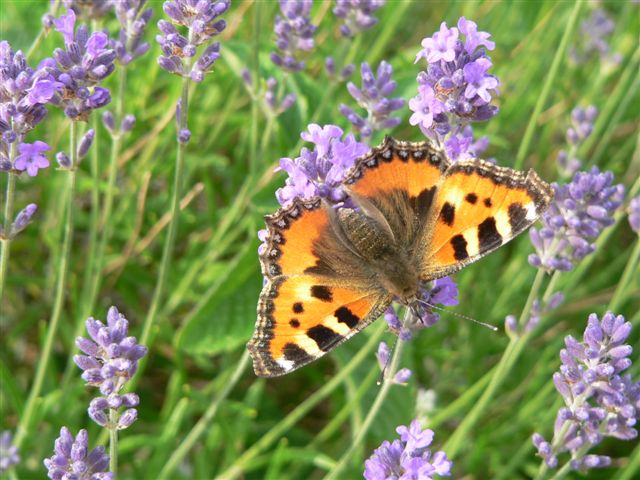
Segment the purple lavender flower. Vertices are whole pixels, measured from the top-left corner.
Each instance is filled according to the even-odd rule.
[[[37,141],[32,144],[22,143],[18,145],[18,151],[19,153],[14,162],[14,169],[20,172],[26,171],[28,175],[32,177],[37,175],[39,169],[47,168],[50,164],[44,153],[52,147],[41,141]]]
[[[20,462],[20,458],[17,447],[12,444],[12,433],[9,431],[3,431],[0,437],[0,474],[4,473],[13,466],[18,464]]]
[[[530,238],[537,252],[529,256],[529,264],[550,271],[570,271],[576,263],[595,250],[595,241],[603,230],[614,223],[613,215],[623,202],[624,194],[624,186],[620,184],[613,185],[613,174],[609,172],[600,172],[596,166],[589,172],[578,172],[569,184],[562,185],[552,184],[556,194],[550,208],[542,215],[543,227],[539,230],[534,228],[530,229]]]
[[[310,124],[307,132],[302,132],[301,137],[306,141],[315,144],[314,150],[303,148],[299,157],[294,159],[286,158],[281,158],[279,170],[284,170],[289,175],[285,183],[285,187],[278,189],[276,195],[280,204],[284,206],[291,202],[296,197],[304,199],[319,196],[325,198],[332,203],[337,204],[347,199],[341,183],[349,169],[355,164],[355,160],[370,149],[367,145],[356,141],[353,134],[349,134],[342,140],[343,132],[340,127],[333,125],[326,125],[322,127],[316,124]]]
[[[384,441],[365,462],[364,479],[369,480],[386,480],[392,478],[410,479],[415,478],[430,480],[436,476],[450,476],[452,464],[443,451],[437,451],[434,455],[429,449],[435,433],[430,429],[422,430],[419,421],[415,420],[408,427],[401,425],[395,430],[401,437],[392,442]]]
[[[299,59],[299,52],[312,50],[314,46],[313,36],[317,28],[310,21],[310,13],[312,5],[312,0],[280,0],[280,8],[283,15],[276,15],[274,30],[276,37],[276,46],[279,52],[272,52],[271,57],[272,62],[285,70],[294,72],[304,69],[305,63]]]
[[[67,427],[62,427],[60,431],[60,437],[56,439],[53,456],[44,460],[44,464],[48,471],[48,477],[53,480],[73,479],[82,480],[113,480],[113,474],[107,471],[109,464],[109,457],[102,446],[96,447],[89,453],[87,430],[81,429],[75,439]]]
[[[404,323],[400,320],[393,306],[390,306],[385,312],[384,317],[390,329],[404,341],[410,340],[415,332],[433,326],[439,320],[440,315],[433,312],[433,305],[453,306],[458,304],[458,289],[456,283],[449,277],[443,277],[420,287],[418,294],[418,299],[415,305],[411,307],[412,310],[410,315]]]
[[[628,209],[628,213],[629,223],[633,231],[640,234],[640,196],[636,196],[630,201]]]
[[[336,17],[343,19],[344,23],[340,27],[341,34],[346,37],[351,38],[363,31],[370,29],[378,23],[378,19],[374,15],[375,11],[384,6],[386,0],[337,0],[333,12]]]
[[[384,342],[380,342],[376,355],[377,360],[381,370],[384,373],[386,369],[389,364],[389,360],[390,352],[388,345]],[[396,372],[393,378],[389,379],[392,383],[401,385],[405,385],[408,381],[412,375],[411,369],[403,368]]]
[[[153,12],[151,8],[143,10],[146,0],[121,0],[115,3],[115,13],[122,27],[119,32],[118,39],[110,39],[110,46],[116,53],[118,61],[123,65],[127,65],[137,58],[145,54],[150,48],[149,43],[143,40],[144,32],[151,17]]]
[[[473,138],[463,134],[471,122],[485,121],[497,114],[497,107],[490,105],[493,95],[498,93],[499,79],[488,72],[493,63],[487,55],[485,49],[494,50],[495,43],[489,40],[490,34],[477,31],[477,24],[461,16],[456,27],[450,28],[443,21],[438,32],[422,41],[422,49],[416,56],[416,62],[423,58],[428,62],[427,70],[418,74],[418,95],[409,101],[409,108],[414,112],[410,118],[410,124],[419,126],[423,134],[439,143],[452,153],[452,159],[467,158],[474,153],[464,148],[474,143]],[[460,36],[461,34],[465,36],[464,42]]]
[[[49,102],[64,109],[65,115],[74,120],[81,120],[86,121],[92,110],[105,106],[111,100],[109,90],[98,85],[114,71],[115,52],[108,47],[108,36],[102,31],[90,33],[85,25],[75,28],[76,16],[73,10],[68,10],[68,14],[55,21],[56,30],[64,35],[65,49],[58,48],[54,50],[53,58],[45,59],[41,64],[41,68],[52,76],[55,81],[62,84],[62,88],[56,91]]]
[[[37,205],[33,203],[28,205],[16,215],[15,219],[11,226],[11,229],[9,234],[9,238],[13,238],[27,227],[36,211],[37,211]]]
[[[594,58],[599,57],[602,62],[611,67],[615,67],[621,62],[622,58],[621,54],[617,53],[611,53],[608,39],[615,29],[615,24],[606,11],[600,8],[597,8],[592,11],[590,18],[581,23],[579,42],[570,49],[570,58],[577,64],[583,64]]]
[[[611,461],[610,457],[586,454],[606,436],[626,440],[636,439],[638,434],[635,426],[640,408],[640,382],[631,380],[631,375],[621,373],[631,366],[632,347],[624,343],[631,332],[631,322],[626,322],[623,316],[608,312],[599,320],[597,314],[591,314],[581,342],[569,335],[565,339],[566,349],[561,350],[560,357],[562,364],[559,371],[553,375],[554,385],[565,401],[565,405],[557,414],[552,442],[547,442],[542,435],[535,433],[532,438],[539,454],[552,469],[558,467],[558,455],[569,451],[572,469],[581,471],[608,466]]]
[[[169,17],[169,21],[161,20],[157,23],[162,35],[156,35],[156,41],[160,44],[163,54],[157,60],[162,69],[180,76],[187,77],[196,82],[202,81],[205,74],[211,71],[215,62],[219,57],[220,43],[213,43],[207,46],[197,60],[193,62],[199,46],[209,42],[213,37],[221,33],[226,27],[226,22],[219,17],[230,8],[230,0],[176,0],[164,2],[163,7],[165,14]]]
[[[566,134],[569,150],[562,149],[558,155],[558,163],[560,174],[565,177],[573,176],[580,168],[582,164],[581,160],[577,156],[578,149],[591,134],[598,111],[595,106],[590,105],[585,109],[578,107],[574,108],[571,114],[571,125],[568,129]]]
[[[382,61],[378,67],[375,77],[368,63],[364,62],[361,66],[362,88],[358,88],[351,82],[347,83],[347,88],[352,97],[357,101],[358,105],[367,110],[367,117],[363,118],[347,105],[341,104],[340,111],[352,124],[356,131],[360,132],[363,139],[369,139],[374,131],[393,128],[401,122],[400,117],[390,117],[392,112],[404,107],[404,101],[401,97],[389,98],[396,87],[396,83],[391,77],[393,70],[389,63]]]
[[[14,54],[9,43],[1,40],[0,45],[0,134],[2,138],[0,145],[0,162],[4,172],[12,169],[15,158],[11,158],[10,145],[15,143],[20,144],[24,142],[26,134],[45,118],[47,111],[44,104],[49,103],[56,92],[61,89],[63,85],[55,80],[48,72],[40,68],[35,71],[29,67],[22,52],[18,51]]]
[[[74,362],[84,371],[82,377],[88,384],[99,388],[104,397],[99,397],[92,402],[89,409],[89,415],[98,424],[112,428],[127,428],[136,416],[128,409],[122,416],[116,415],[115,425],[110,424],[108,417],[103,411],[108,408],[116,410],[122,407],[133,407],[138,405],[138,396],[134,394],[119,395],[121,390],[137,370],[138,362],[147,352],[147,347],[137,344],[135,337],[127,336],[128,330],[128,320],[114,307],[110,307],[107,316],[107,325],[91,317],[86,321],[87,330],[92,340],[81,337],[76,338],[76,345],[87,355],[74,355]]]

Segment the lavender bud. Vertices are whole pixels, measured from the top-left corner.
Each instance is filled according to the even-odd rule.
[[[70,169],[72,166],[70,158],[63,152],[61,151],[56,154],[56,160],[59,165],[62,169]]]
[[[115,120],[113,115],[112,112],[107,110],[108,111],[103,112],[102,118],[104,126],[109,132],[113,133],[115,129]]]
[[[30,223],[33,216],[37,210],[37,205],[32,203],[26,206],[23,210],[19,212],[11,226],[10,234],[10,238],[14,237],[19,233],[26,228],[29,223]]]
[[[119,418],[117,427],[119,430],[128,428],[132,424],[134,423],[137,418],[137,411],[135,408],[131,408],[126,410],[123,415]]]
[[[191,137],[191,133],[190,130],[185,128],[186,129],[181,129],[178,134],[178,139],[179,143],[184,144],[188,143]]]
[[[93,129],[89,129],[81,139],[77,149],[77,156],[79,161],[85,158],[91,146],[95,136],[95,132]]]
[[[126,114],[121,123],[120,130],[123,133],[129,132],[133,127],[135,124],[136,117],[132,114]]]

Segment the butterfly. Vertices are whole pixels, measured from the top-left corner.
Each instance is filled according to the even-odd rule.
[[[430,142],[409,143],[387,137],[381,145],[358,159],[341,184],[355,207],[336,209],[320,198],[294,199],[290,204],[265,218],[268,233],[260,258],[265,284],[260,295],[255,332],[248,345],[256,375],[266,377],[280,376],[316,360],[376,320],[394,300],[410,307],[416,304],[418,289],[425,283],[451,274],[493,251],[524,231],[547,209],[553,196],[553,189],[532,170],[525,173],[477,159],[451,162],[441,149]]]

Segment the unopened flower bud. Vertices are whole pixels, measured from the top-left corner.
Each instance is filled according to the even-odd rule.
[[[56,160],[60,167],[64,169],[68,169],[72,166],[70,158],[63,152],[58,152],[56,155]]]
[[[23,210],[19,212],[14,221],[11,227],[10,238],[14,237],[23,230],[25,229],[30,222],[33,216],[37,210],[37,205],[33,203],[26,206]]]
[[[77,149],[77,156],[79,161],[85,158],[93,142],[95,136],[95,132],[93,129],[89,129],[81,139]]]

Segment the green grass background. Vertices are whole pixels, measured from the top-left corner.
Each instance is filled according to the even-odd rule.
[[[269,59],[274,43],[273,25],[277,2],[235,2],[225,17],[229,25],[220,38],[223,52],[212,73],[193,89],[189,118],[192,140],[187,146],[185,192],[189,200],[181,215],[168,287],[153,329],[150,356],[135,391],[140,395],[139,420],[120,435],[120,478],[157,478],[166,461],[229,382],[254,328],[256,299],[262,283],[256,250],[263,216],[277,209],[274,191],[284,182],[284,174],[271,174],[279,157],[298,155],[301,132],[311,120],[350,127],[338,111],[339,103],[354,104],[343,85],[329,85],[322,65],[327,55],[343,55],[355,63],[388,61],[393,65],[398,94],[407,100],[416,94],[415,76],[425,65],[412,63],[422,39],[437,30],[442,20],[453,26],[462,14],[490,33],[497,47],[490,55],[501,84],[498,117],[475,128],[476,135],[489,135],[491,145],[486,155],[512,167],[575,3],[544,1],[497,2],[391,1],[377,13],[380,23],[351,43],[341,38],[329,3],[316,2],[311,18],[318,26],[315,49],[306,56],[307,69],[288,77],[287,90],[298,94],[298,103],[268,127],[264,115],[258,115],[258,146],[252,159],[252,101],[240,78],[241,67],[252,67],[257,52],[261,78],[282,75]],[[243,459],[240,479],[320,479],[348,447],[379,390],[374,349],[361,351],[382,326],[377,324],[321,360],[281,379],[260,380],[247,368],[170,478],[214,478]],[[162,17],[161,2],[153,1],[154,15],[146,34],[152,50],[129,66],[125,111],[137,115],[136,127],[126,139],[118,162],[116,201],[110,220],[113,230],[94,316],[104,320],[108,306],[117,305],[130,321],[130,331],[139,336],[156,282],[165,234],[163,216],[168,212],[175,157],[175,124],[172,113],[180,92],[180,80],[157,67],[156,21]],[[453,478],[531,478],[539,463],[529,437],[536,430],[549,437],[560,400],[551,383],[565,334],[581,335],[589,312],[604,314],[637,238],[622,217],[594,255],[575,271],[561,276],[558,285],[568,298],[529,344],[454,458]],[[622,53],[621,65],[607,70],[598,58],[580,66],[571,63],[565,53],[535,126],[523,166],[535,168],[548,182],[557,179],[555,163],[574,106],[593,104],[600,110],[594,133],[580,153],[585,164],[611,170],[629,189],[640,173],[638,125],[639,5],[621,1],[602,4],[617,25],[610,39],[611,50]],[[33,201],[40,205],[34,223],[12,243],[7,291],[2,307],[11,322],[2,335],[0,409],[2,429],[15,429],[29,391],[50,314],[62,235],[64,174],[51,167],[34,178],[23,176],[17,186],[16,210]],[[417,335],[406,347],[401,363],[415,372],[407,387],[394,387],[343,478],[361,478],[363,461],[382,440],[396,438],[395,427],[415,419],[418,389],[433,390],[436,402],[422,415],[436,434],[434,448],[441,448],[476,401],[509,340],[503,332],[495,333],[445,313],[438,325]],[[66,304],[40,402],[21,453],[18,478],[43,478],[42,458],[50,456],[60,427],[88,428],[92,446],[100,439],[100,429],[85,415],[88,402],[97,393],[85,387],[75,366],[64,376],[71,355],[78,353],[73,340],[80,317],[91,201],[91,178],[86,159],[79,171],[74,240]],[[456,275],[461,304],[453,310],[502,327],[505,314],[521,312],[535,274],[526,257],[533,251],[526,234]],[[27,50],[36,36],[48,2],[2,0],[0,34],[16,49]],[[593,478],[629,478],[634,457],[637,475],[639,445],[607,439],[596,451],[616,457],[613,468],[593,474]],[[28,138],[48,141],[54,152],[66,148],[68,124],[52,107],[49,116]],[[636,325],[630,343],[638,349],[640,290],[636,271],[617,311]],[[110,140],[101,126],[98,139],[102,194],[105,188]],[[409,109],[403,108],[403,123],[391,133],[398,139],[421,140],[421,132],[408,124]],[[44,40],[29,62],[34,65],[62,43],[55,31]],[[294,421],[290,415],[323,387],[329,393]],[[328,383],[360,353],[365,359],[335,385]],[[588,19],[594,5],[584,4],[578,22]],[[113,34],[118,28],[113,16],[104,24]],[[579,24],[569,44],[581,41]],[[272,429],[285,419],[287,428],[279,432]],[[637,379],[639,362],[630,369]],[[113,89],[115,74],[105,84]],[[253,185],[252,167],[260,181]]]

